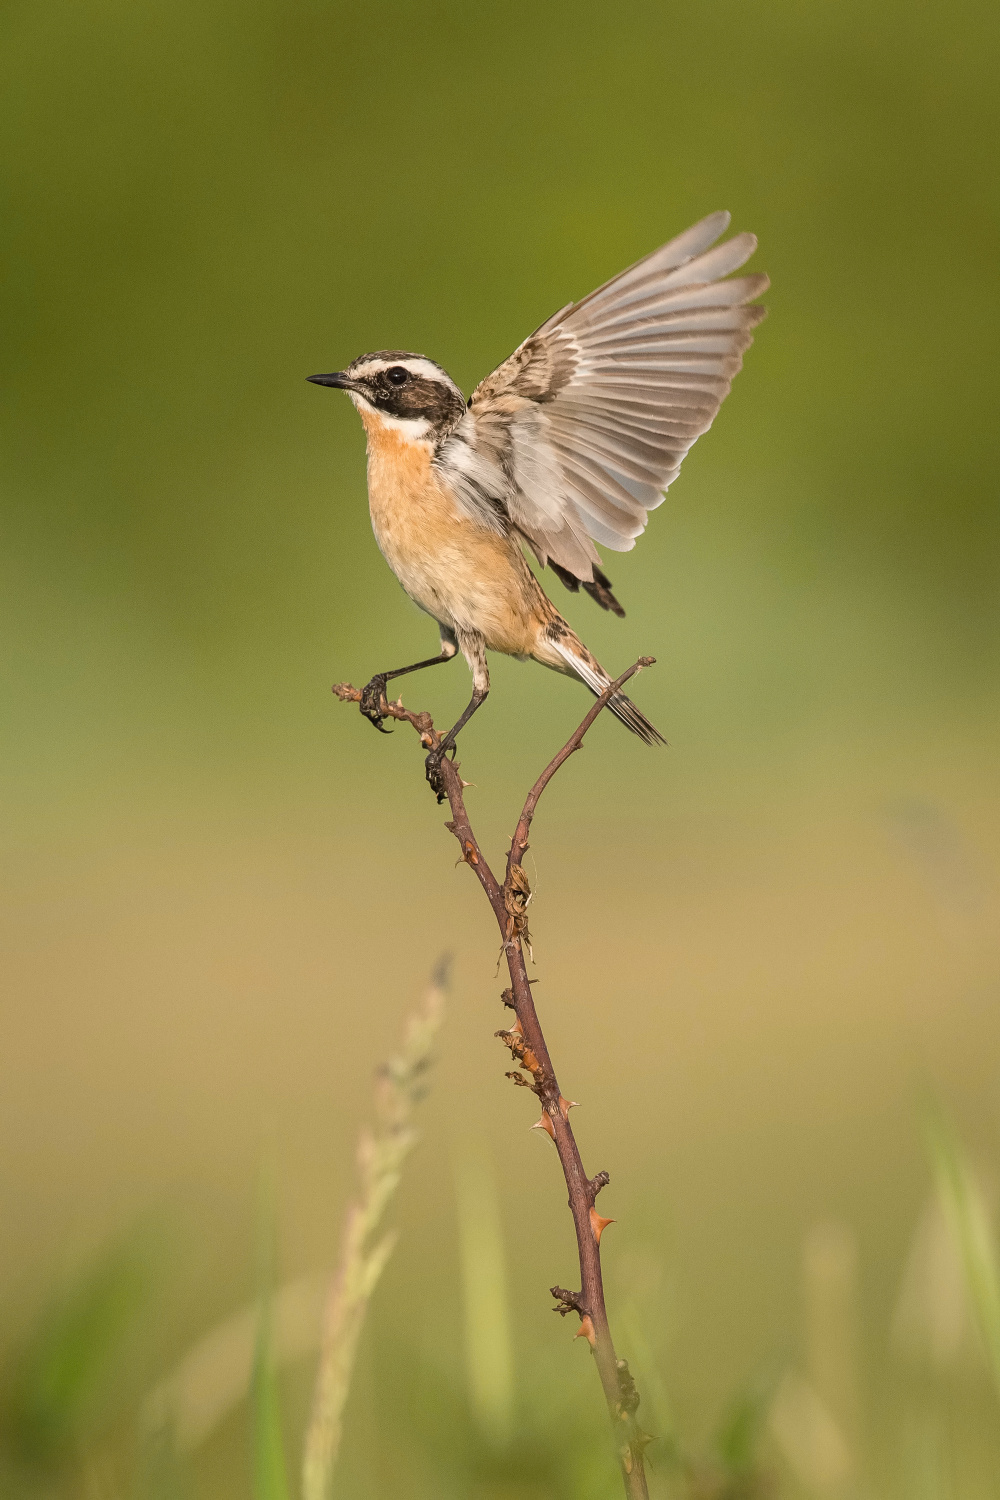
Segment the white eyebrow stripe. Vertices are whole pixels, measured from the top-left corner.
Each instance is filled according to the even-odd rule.
[[[413,374],[449,386],[454,385],[451,380],[433,361],[418,357],[403,359],[376,359],[366,360],[361,364],[354,367],[354,373],[359,376],[373,374],[392,368],[401,367]]]

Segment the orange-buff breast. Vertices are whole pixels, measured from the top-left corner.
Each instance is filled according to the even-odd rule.
[[[409,596],[428,613],[454,630],[481,633],[488,647],[512,655],[530,655],[545,620],[547,602],[514,540],[476,522],[462,510],[433,466],[431,444],[410,439],[375,416],[362,413],[368,436],[368,489],[372,526],[381,551]]]

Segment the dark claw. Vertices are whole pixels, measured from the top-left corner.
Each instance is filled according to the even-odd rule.
[[[384,714],[383,705],[387,680],[386,674],[376,674],[363,689],[359,703],[360,712],[367,718],[380,733],[387,734],[392,732],[383,728]]]

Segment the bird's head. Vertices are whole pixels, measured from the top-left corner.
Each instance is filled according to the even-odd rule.
[[[382,425],[398,430],[402,436],[412,441],[436,442],[454,427],[466,409],[462,393],[441,366],[424,356],[400,351],[379,351],[358,357],[343,371],[306,377],[313,383],[345,390],[366,422],[381,419]]]

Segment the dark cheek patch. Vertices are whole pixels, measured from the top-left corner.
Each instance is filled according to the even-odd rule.
[[[373,381],[373,399],[379,410],[399,419],[412,420],[427,419],[434,428],[451,425],[464,411],[464,401],[457,393],[441,382],[413,376],[402,386],[396,387],[382,376]]]

